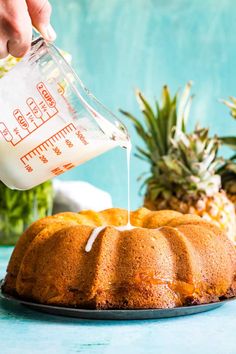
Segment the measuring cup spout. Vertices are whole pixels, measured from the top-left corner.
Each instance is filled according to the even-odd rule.
[[[108,138],[113,140],[117,142],[121,147],[127,148],[127,145],[130,139],[129,136],[128,131],[124,124],[109,110],[100,102],[97,99],[85,86],[74,70],[68,64],[61,56],[60,59],[63,59],[63,63],[58,61],[58,56],[56,59],[58,64],[66,77],[67,70],[71,71],[71,75],[68,75],[68,79],[79,100],[84,106],[93,118],[101,130]],[[54,50],[58,51],[58,49],[51,45]]]

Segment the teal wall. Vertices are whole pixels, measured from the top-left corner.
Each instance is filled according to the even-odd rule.
[[[218,98],[236,94],[236,58],[235,35],[236,31],[235,0],[229,0],[75,0],[52,0],[53,10],[52,21],[58,33],[57,45],[71,53],[73,57],[73,66],[87,86],[102,102],[119,115],[118,110],[121,107],[138,115],[138,111],[134,97],[134,88],[139,87],[150,100],[159,96],[162,85],[166,83],[174,91],[190,79],[194,81],[193,90],[196,94],[191,113],[191,128],[198,121],[211,127],[213,132],[226,133],[235,130],[235,124],[228,116],[226,108],[218,102]],[[110,192],[115,206],[126,207],[126,189],[125,152],[120,149],[116,149],[81,166],[62,176],[62,179],[79,179],[88,181]],[[141,204],[141,198],[138,194],[139,184],[136,180],[140,173],[147,169],[146,165],[133,157],[132,162],[131,187],[132,209]],[[127,123],[134,144],[139,141],[133,130]]]

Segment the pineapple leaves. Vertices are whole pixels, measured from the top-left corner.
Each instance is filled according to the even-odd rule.
[[[139,104],[143,114],[147,127],[148,131],[152,138],[154,144],[157,146],[159,151],[159,155],[163,155],[165,152],[165,147],[164,142],[162,138],[162,133],[159,125],[158,124],[158,120],[149,104],[143,95],[140,91],[137,91],[136,94],[137,100]]]
[[[166,139],[167,152],[168,151],[171,145],[171,140],[174,136],[176,129],[175,129],[177,118],[176,111],[176,107],[174,107],[170,110],[169,117],[167,124]]]
[[[221,102],[227,106],[229,109],[230,107],[231,112],[231,116],[235,119],[236,119],[236,98],[235,98],[231,96],[229,97],[230,101],[225,100],[223,99],[219,101]]]
[[[180,132],[177,140],[172,139],[172,146],[169,152],[168,156],[163,156],[159,162],[159,167],[163,177],[162,182],[163,182],[166,190],[172,191],[172,195],[178,193],[179,196],[191,196],[193,199],[202,194],[210,196],[219,191],[220,185],[220,176],[217,175],[216,170],[221,160],[217,156],[219,141],[216,137],[212,138],[208,136],[208,129],[200,128],[196,128],[193,133],[187,134]]]
[[[193,96],[190,97],[190,93],[192,85],[192,83],[191,81],[186,84],[186,85],[179,100],[179,102],[177,112],[176,132],[178,134],[179,131],[181,131],[185,132],[186,128],[186,126],[189,114]]]
[[[135,156],[139,158],[144,161],[151,163],[151,156],[148,152],[141,148],[137,146],[136,147],[137,151],[140,153],[136,154],[138,153],[135,153]]]
[[[224,145],[225,145],[233,149],[234,150],[236,150],[236,136],[232,136],[230,137],[220,137],[220,139]]]
[[[186,120],[189,112],[191,101],[189,95],[191,87],[191,82],[189,82],[183,91],[181,98],[179,100],[177,93],[172,99],[167,85],[165,85],[162,90],[162,101],[160,106],[156,100],[155,105],[156,111],[154,111],[143,94],[138,89],[136,92],[136,98],[143,116],[143,121],[141,124],[141,120],[136,118],[128,112],[120,110],[127,118],[131,120],[138,134],[142,139],[146,145],[147,149],[150,151],[147,157],[147,152],[143,153],[143,149],[139,150],[137,156],[148,161],[152,164],[156,164],[156,160],[162,156],[167,155],[171,146],[171,139],[175,137],[177,129],[177,126],[180,131],[185,131]],[[177,110],[177,103],[179,107]]]
[[[230,194],[236,194],[236,154],[234,153],[229,159],[225,160],[223,165],[221,165],[217,172],[221,175],[222,183],[223,188]],[[227,137],[220,137],[221,142],[225,145],[232,149],[234,151],[236,151],[236,136],[231,136]],[[229,96],[230,102],[225,100],[221,100],[226,106],[230,108],[231,114],[231,115],[235,120],[236,118],[236,98],[235,98],[231,96],[230,98]]]
[[[132,121],[137,132],[144,141],[146,141],[147,137],[146,131],[145,130],[141,123],[140,123],[138,119],[136,119],[133,115],[128,112],[121,110],[120,111],[120,112],[130,119]]]
[[[193,98],[191,94],[191,89],[192,83],[188,82],[182,91],[171,96],[168,86],[165,85],[162,90],[161,102],[155,100],[153,108],[143,94],[138,89],[136,92],[136,98],[142,114],[142,118],[135,118],[131,113],[120,110],[133,124],[138,134],[145,144],[145,148],[138,146],[136,151],[136,156],[150,164],[150,175],[143,182],[141,189],[145,186],[147,187],[146,193],[149,199],[153,201],[160,197],[167,199],[175,196],[178,198],[197,198],[202,195],[211,196],[219,191],[221,184],[221,178],[224,186],[224,180],[231,181],[235,178],[236,170],[236,154],[227,160],[218,157],[218,151],[221,143],[236,150],[236,137],[232,136],[219,138],[215,136],[210,138],[208,129],[198,127],[190,134],[186,134],[186,126],[188,119]],[[231,109],[231,115],[236,119],[236,98],[230,97],[229,101],[222,101]]]
[[[193,189],[195,189],[196,183],[191,180],[192,173],[191,157],[195,158],[195,170],[198,169],[197,163],[199,162],[195,155],[195,151],[191,154],[191,148],[195,149],[195,145],[190,147],[188,144],[192,143],[185,133],[186,131],[186,125],[190,109],[193,96],[190,96],[191,82],[188,82],[181,95],[177,94],[171,97],[168,86],[164,86],[162,90],[161,102],[155,101],[154,110],[143,94],[138,89],[136,92],[136,97],[143,119],[134,117],[132,114],[122,110],[121,111],[133,124],[136,131],[143,141],[146,147],[136,147],[136,152],[135,156],[149,163],[150,167],[150,176],[145,179],[141,187],[148,186],[148,194],[150,194],[152,200],[157,198],[161,194],[165,196],[171,196],[170,190],[176,186],[183,184],[183,178],[188,177]],[[177,141],[180,141],[178,146],[179,154],[176,159],[175,153]],[[204,149],[204,145],[201,141],[200,146]]]
[[[236,154],[235,154],[229,158],[229,162],[230,161],[234,163],[236,163]]]
[[[230,163],[232,164],[228,164],[226,167],[226,169],[234,173],[235,175],[236,173],[236,164],[234,163]]]

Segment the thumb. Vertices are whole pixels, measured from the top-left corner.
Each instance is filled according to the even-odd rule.
[[[54,41],[56,38],[56,34],[53,28],[50,23],[50,19],[52,10],[52,8],[48,0],[26,0],[28,8],[29,15],[30,15],[33,26],[41,33],[44,38],[45,39],[49,41]]]

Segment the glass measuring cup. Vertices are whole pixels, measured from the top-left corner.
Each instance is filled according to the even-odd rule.
[[[126,129],[113,114],[106,109],[84,86],[81,81],[54,45],[45,42],[41,37],[32,43],[31,51],[8,73],[0,81],[0,180],[10,188],[24,190],[29,189],[47,180],[64,172],[117,146],[128,147],[129,137]]]

